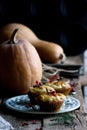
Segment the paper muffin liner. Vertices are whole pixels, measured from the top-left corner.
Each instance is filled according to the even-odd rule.
[[[57,101],[53,102],[45,102],[38,100],[38,104],[40,107],[41,112],[42,111],[51,112],[58,112],[60,109],[64,101],[65,100],[59,101],[55,102]]]

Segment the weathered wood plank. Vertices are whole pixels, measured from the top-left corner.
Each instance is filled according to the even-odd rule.
[[[87,120],[86,119],[87,115],[85,112],[84,114],[80,112],[77,110],[72,113],[73,114],[69,113],[75,118],[73,120],[69,120],[63,121],[64,120],[60,121],[58,119],[58,121],[54,119],[59,118],[59,115],[55,117],[48,118],[44,119],[44,128],[46,128],[43,130],[47,130],[46,129],[49,130],[54,130],[52,129],[59,130],[86,130],[87,128]]]
[[[43,118],[39,115],[36,116],[31,114],[23,114],[16,112],[12,111],[8,109],[3,105],[1,105],[0,110],[0,115],[6,120],[11,123],[14,128],[16,128],[16,130],[22,127],[22,128],[26,130],[28,126],[28,129],[33,130],[42,128],[41,127],[41,123],[44,123],[42,124],[43,126],[43,130],[54,130],[52,129],[59,130],[87,130],[87,113],[85,113],[85,109],[83,95],[82,96],[81,86],[78,82],[78,79],[74,79],[77,84],[76,89],[76,94],[74,95],[73,96],[77,98],[80,102],[81,105],[79,109],[72,112],[67,113],[65,114],[69,114],[72,118],[73,116],[73,121],[72,119],[66,120],[68,119],[64,120],[63,119],[63,118],[62,119],[62,121],[56,120],[54,120],[59,118],[59,117],[63,117],[63,116],[63,114],[58,114],[54,115],[44,116]],[[2,100],[0,98],[0,104]],[[40,121],[43,119],[43,122]]]

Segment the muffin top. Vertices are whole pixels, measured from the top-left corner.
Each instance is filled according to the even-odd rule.
[[[60,93],[52,92],[53,93],[42,94],[37,97],[37,101],[38,100],[45,102],[55,102],[64,101],[66,97],[64,94]]]
[[[55,81],[47,83],[45,84],[47,85],[55,89],[55,90],[58,89],[62,89],[71,88],[70,84],[68,82],[59,80],[60,81]]]
[[[55,92],[55,91],[52,87],[44,85],[40,85],[42,86],[35,86],[30,88],[29,91],[32,93],[40,94],[45,93],[47,93],[48,90],[49,94],[51,92]]]

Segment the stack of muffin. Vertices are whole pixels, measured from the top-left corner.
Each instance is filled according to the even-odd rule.
[[[30,99],[32,104],[38,104],[40,107],[41,111],[52,112],[58,112],[60,109],[66,98],[69,94],[72,88],[71,87],[69,83],[70,82],[64,81],[60,79],[61,80],[56,80],[46,83],[42,85],[42,84],[37,82],[35,86],[31,87],[29,90],[28,95]]]

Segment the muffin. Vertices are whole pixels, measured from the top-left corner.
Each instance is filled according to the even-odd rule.
[[[41,94],[44,94],[48,92],[50,93],[51,92],[55,92],[55,91],[52,87],[44,85],[38,86],[34,85],[36,86],[29,88],[29,90],[28,95],[32,104],[36,104],[36,97]]]
[[[61,80],[57,81],[53,81],[45,84],[53,88],[53,90],[54,88],[57,93],[62,93],[66,96],[69,95],[70,92],[72,88],[71,89],[71,85],[66,81]]]
[[[40,106],[40,110],[42,111],[51,112],[58,112],[60,109],[66,97],[64,94],[60,93],[52,92],[53,93],[48,93],[40,94],[36,99],[37,104]]]

